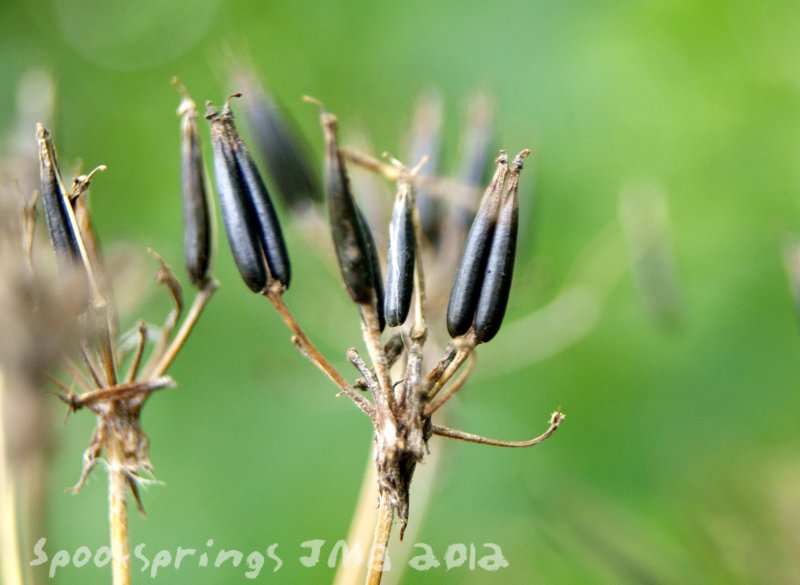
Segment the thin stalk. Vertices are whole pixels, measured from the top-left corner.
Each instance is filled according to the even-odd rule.
[[[218,284],[215,280],[211,279],[197,293],[191,307],[180,328],[153,371],[152,375],[156,377],[162,376],[170,367],[180,351],[197,323],[210,299],[218,288]]]
[[[468,379],[474,368],[476,361],[476,356],[475,352],[471,352],[466,356],[471,358],[465,368],[454,381],[454,382],[443,391],[437,394],[433,400],[427,404],[424,412],[426,416],[430,416],[438,410],[453,396],[457,393]]]
[[[109,477],[109,514],[113,585],[130,585],[130,564],[127,501],[128,480],[124,466],[122,446],[118,438],[114,437],[112,432],[107,450]]]
[[[293,342],[303,354],[308,359],[320,370],[366,414],[374,421],[375,409],[364,397],[357,393],[328,360],[321,354],[302,329],[283,300],[281,291],[268,288],[263,295],[271,302],[293,335]]]
[[[508,441],[489,438],[437,425],[432,426],[432,434],[472,443],[503,447],[516,448],[524,448],[534,446],[540,444],[554,434],[566,416],[558,410],[551,415],[548,429],[540,435],[532,439],[523,441]]]
[[[21,553],[20,548],[20,529],[18,519],[16,488],[12,472],[10,459],[5,442],[6,432],[4,423],[6,419],[4,411],[5,390],[3,372],[0,370],[0,568],[0,577],[3,585],[23,585]]]
[[[355,512],[347,538],[347,545],[350,552],[359,549],[368,550],[376,522],[377,512],[375,501],[377,494],[376,484],[377,478],[374,460],[374,455],[371,451],[365,470]],[[349,563],[340,563],[332,585],[358,585],[364,572],[364,562],[351,562]]]
[[[388,499],[381,495],[378,511],[378,514],[373,541],[373,545],[369,563],[368,572],[366,581],[367,585],[380,585],[384,570],[384,564],[386,557],[392,524],[394,519],[394,510]]]
[[[362,321],[362,334],[376,374],[381,392],[376,394],[376,405],[378,416],[391,416],[390,420],[394,425],[393,415],[394,398],[387,357],[380,336],[380,329],[377,309],[372,305],[363,304],[361,308]]]

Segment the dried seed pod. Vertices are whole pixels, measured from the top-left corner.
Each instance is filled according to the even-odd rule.
[[[280,226],[267,190],[254,164],[235,127],[228,99],[221,112],[217,112],[209,102],[206,117],[210,121],[214,158],[215,175],[226,233],[236,264],[246,284],[255,292],[263,291],[273,278],[286,288],[290,280],[290,266]]]
[[[273,185],[286,205],[295,211],[301,211],[322,201],[322,195],[318,178],[309,162],[309,158],[305,144],[293,121],[278,105],[252,73],[241,72],[236,76],[237,84],[242,84],[246,89],[243,100],[248,121]]]
[[[413,288],[413,276],[415,256],[415,242],[413,220],[413,202],[410,187],[407,183],[402,183],[396,197],[392,213],[389,235],[389,244],[387,254],[387,270],[386,293],[384,307],[387,324],[392,327],[400,326],[406,320],[410,307]]]
[[[370,244],[371,236],[352,195],[346,170],[338,146],[336,117],[321,109],[321,122],[324,133],[326,146],[325,167],[325,182],[331,231],[340,271],[348,293],[353,301],[358,304],[371,304],[377,301],[377,291],[374,265],[377,259],[377,253],[370,254]]]
[[[70,217],[70,203],[62,182],[54,149],[49,131],[42,124],[37,124],[36,132],[38,145],[41,187],[41,198],[47,227],[54,248],[60,260],[70,260],[80,263],[81,255],[76,233]]]
[[[265,185],[246,148],[242,142],[238,142],[235,151],[236,157],[245,186],[249,193],[260,229],[259,234],[269,270],[271,276],[287,288],[290,283],[291,273],[290,264],[280,224],[272,202]]]
[[[380,260],[372,231],[364,215],[358,207],[357,207],[362,226],[364,231],[375,290],[375,299],[380,331],[384,331],[386,324],[386,320],[384,308],[384,295],[383,280],[381,274]]]
[[[212,254],[212,242],[209,197],[197,123],[197,110],[195,102],[185,93],[177,112],[181,119],[181,166],[182,204],[184,227],[184,252],[185,266],[193,285],[200,288],[209,280]]]
[[[441,96],[437,91],[429,90],[419,96],[412,126],[409,159],[414,164],[427,155],[427,161],[419,176],[431,175],[437,173],[441,143],[441,131],[443,119],[443,101]],[[415,194],[415,199],[419,216],[421,230],[428,242],[438,247],[440,237],[442,214],[441,203],[439,199],[429,194],[425,188],[418,188]]]
[[[484,195],[467,238],[450,296],[447,313],[447,327],[451,336],[455,337],[465,334],[473,323],[484,273],[489,255],[500,205],[503,187],[508,169],[506,151],[501,151],[500,156],[496,160],[497,168],[491,182]]]
[[[519,207],[518,188],[519,174],[522,168],[524,158],[530,153],[526,150],[516,157],[511,166],[507,189],[500,207],[490,249],[475,315],[475,333],[478,342],[488,342],[496,335],[502,322],[507,305],[512,278],[517,240]]]

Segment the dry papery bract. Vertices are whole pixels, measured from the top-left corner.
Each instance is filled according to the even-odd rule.
[[[394,518],[398,517],[401,539],[409,519],[409,488],[416,466],[426,456],[430,437],[436,435],[482,444],[521,448],[538,444],[554,433],[565,416],[558,410],[551,415],[545,433],[528,441],[505,441],[487,438],[433,423],[432,416],[463,386],[472,370],[476,346],[493,338],[503,320],[511,283],[518,227],[518,182],[528,150],[521,151],[510,163],[504,150],[497,159],[495,174],[481,201],[477,214],[469,211],[473,204],[468,201],[461,212],[475,218],[471,226],[462,220],[462,234],[453,234],[454,240],[468,242],[460,263],[456,257],[449,266],[436,264],[436,270],[459,272],[451,291],[435,290],[436,296],[448,295],[455,326],[449,326],[452,337],[438,357],[430,357],[428,318],[442,319],[441,311],[428,309],[423,262],[445,257],[438,252],[452,247],[440,235],[435,243],[421,232],[423,223],[416,200],[417,187],[424,187],[429,195],[447,204],[454,193],[470,193],[471,186],[420,171],[426,160],[411,169],[385,153],[385,161],[339,145],[338,119],[313,98],[304,98],[319,108],[324,140],[324,184],[332,243],[344,287],[358,311],[369,363],[352,347],[346,354],[359,375],[352,383],[321,354],[292,314],[284,298],[286,287],[273,273],[269,260],[284,247],[282,239],[268,238],[251,189],[243,178],[241,153],[247,153],[236,130],[229,99],[220,112],[208,105],[222,215],[237,218],[224,221],[233,254],[247,285],[268,298],[291,331],[293,344],[368,416],[373,425],[378,494],[378,511],[367,583],[379,583],[383,575],[382,565]],[[383,276],[372,229],[385,230],[386,226],[369,226],[352,191],[347,163],[361,166],[395,183],[397,192],[392,219],[388,221],[387,280]],[[253,251],[249,255],[265,274],[253,285],[251,263],[241,264],[242,245]],[[443,234],[441,223],[448,214],[438,213],[435,219],[426,218],[433,233]],[[322,213],[310,203],[301,209],[305,222],[310,209]],[[266,105],[262,117],[275,116],[275,110]],[[264,148],[265,157],[274,156],[274,149]],[[265,185],[259,176],[252,184]],[[269,137],[260,136],[260,142],[269,142]],[[262,123],[256,133],[269,126]]]

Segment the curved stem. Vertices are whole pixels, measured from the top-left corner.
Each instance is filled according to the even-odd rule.
[[[540,435],[532,439],[523,441],[507,441],[489,438],[479,435],[468,433],[447,427],[436,425],[431,426],[433,434],[467,442],[495,446],[514,448],[522,448],[534,446],[541,443],[553,435],[566,416],[558,410],[551,415],[548,429]]]

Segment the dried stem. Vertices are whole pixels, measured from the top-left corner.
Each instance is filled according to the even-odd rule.
[[[408,170],[400,169],[393,165],[385,163],[378,159],[351,147],[340,146],[339,151],[346,160],[382,176],[389,181],[395,182],[401,179],[407,180],[419,188],[424,188],[427,193],[437,196],[455,206],[468,208],[473,211],[478,208],[474,203],[465,204],[465,202],[475,202],[480,195],[481,189],[463,182],[443,177],[427,175],[412,176]]]
[[[435,396],[435,398],[428,403],[424,411],[426,416],[430,416],[438,410],[453,396],[457,393],[468,379],[472,372],[477,360],[475,352],[471,352],[466,355],[470,359],[465,368],[454,381],[454,382],[443,391]]]
[[[532,439],[524,441],[508,441],[493,439],[469,433],[446,427],[435,425],[432,428],[433,434],[472,443],[503,447],[516,448],[522,448],[534,446],[541,443],[553,435],[566,416],[558,410],[551,415],[548,429],[540,435]]]
[[[127,490],[129,485],[123,459],[123,447],[119,438],[111,435],[107,448],[109,479],[109,506],[110,538],[112,557],[112,567],[113,585],[130,585],[130,562],[127,507]]]
[[[388,418],[394,424],[392,413],[394,400],[387,356],[380,338],[380,330],[378,314],[376,308],[372,305],[365,304],[360,306],[362,318],[362,334],[378,380],[380,391],[375,393],[376,399],[376,412],[378,417]]]
[[[197,293],[190,309],[180,328],[170,344],[165,351],[158,364],[154,369],[152,375],[158,377],[163,375],[169,368],[186,342],[187,339],[197,323],[209,301],[218,287],[217,281],[210,279]]]
[[[357,407],[369,416],[371,420],[375,421],[375,409],[364,397],[358,394],[327,359],[319,351],[301,328],[284,302],[282,296],[282,288],[278,283],[278,286],[269,288],[265,291],[264,295],[273,305],[293,335],[299,348],[303,354],[355,403]]]
[[[7,431],[5,427],[6,415],[4,411],[4,401],[7,394],[4,384],[4,373],[0,369],[0,568],[0,580],[3,585],[23,585],[22,568],[22,563],[20,551],[20,531],[17,504],[17,490],[11,468],[10,454],[5,440]]]
[[[390,502],[385,496],[381,496],[378,510],[378,514],[366,581],[367,585],[380,585],[383,574],[383,567],[388,549],[388,545],[394,516],[394,509]]]

